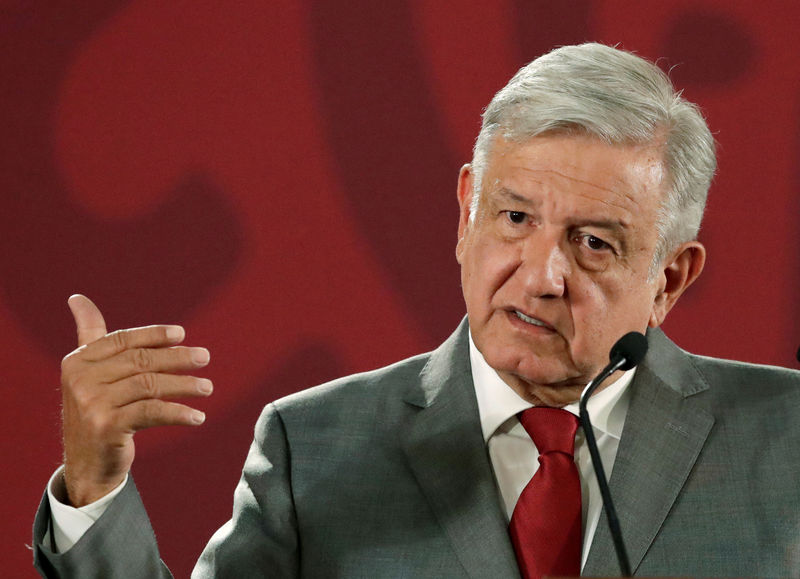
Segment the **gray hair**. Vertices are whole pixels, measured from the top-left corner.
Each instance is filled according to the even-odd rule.
[[[659,238],[649,272],[652,279],[664,257],[681,243],[695,239],[699,230],[709,189],[716,167],[714,140],[698,107],[682,98],[681,93],[676,92],[668,76],[655,65],[629,52],[595,43],[558,48],[538,58],[518,71],[505,87],[496,94],[483,114],[483,122],[473,152],[474,189],[472,217],[478,208],[482,179],[493,139],[497,134],[512,142],[522,142],[539,135],[556,132],[574,132],[591,135],[611,144],[658,144],[663,148],[665,168],[669,179],[669,190],[660,208],[657,224]]]

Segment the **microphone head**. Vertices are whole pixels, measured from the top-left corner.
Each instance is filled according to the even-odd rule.
[[[633,331],[624,335],[615,343],[610,352],[610,357],[611,361],[623,359],[624,363],[619,368],[627,371],[638,365],[643,359],[647,353],[648,345],[646,337],[642,334],[638,332]]]

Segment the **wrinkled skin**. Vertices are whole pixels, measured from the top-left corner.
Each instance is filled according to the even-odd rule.
[[[656,218],[668,184],[660,148],[654,145],[609,145],[587,135],[558,135],[540,136],[519,144],[496,137],[483,174],[482,191],[476,214],[472,216],[473,170],[468,164],[460,172],[458,190],[460,214],[456,255],[461,266],[463,288],[473,339],[487,361],[518,394],[536,404],[560,407],[577,400],[584,385],[608,363],[608,352],[616,340],[629,331],[640,331],[660,325],[678,298],[702,271],[706,252],[697,241],[684,243],[665,258],[654,277],[648,277],[657,242]]]
[[[63,487],[55,490],[60,500],[77,507],[93,502],[111,491],[123,481],[132,464],[135,452],[133,436],[138,430],[159,425],[199,425],[205,420],[203,413],[170,399],[208,396],[212,390],[211,381],[184,374],[206,366],[210,360],[207,349],[178,346],[185,338],[183,327],[159,325],[108,332],[101,311],[86,296],[74,295],[68,300],[78,332],[78,348],[63,359],[61,376],[65,466]]]

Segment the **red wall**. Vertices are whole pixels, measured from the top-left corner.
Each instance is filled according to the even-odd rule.
[[[797,367],[793,354],[800,340],[799,170],[800,38],[796,31],[800,8],[789,2],[673,1],[473,2],[406,0],[140,1],[28,2],[13,0],[0,6],[0,60],[3,70],[0,142],[0,367],[2,371],[3,532],[8,576],[30,576],[29,529],[44,482],[60,461],[58,360],[74,347],[74,331],[65,300],[73,292],[84,292],[98,302],[112,328],[160,322],[186,324],[190,343],[210,348],[216,395],[201,405],[210,418],[202,429],[164,429],[140,434],[134,471],[166,558],[178,577],[185,576],[209,535],[230,515],[231,497],[259,409],[274,398],[345,373],[370,368],[436,346],[464,315],[454,251],[457,216],[455,186],[458,167],[469,158],[481,109],[519,66],[554,46],[592,39],[614,44],[660,60],[689,99],[700,103],[720,144],[720,167],[701,237],[711,252],[705,274],[671,316],[666,329],[682,346],[701,353]]]

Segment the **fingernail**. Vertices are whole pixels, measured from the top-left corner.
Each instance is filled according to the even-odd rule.
[[[192,350],[192,358],[193,362],[199,365],[203,365],[208,363],[210,359],[210,354],[208,350],[204,348],[196,348]]]
[[[210,394],[213,389],[213,385],[211,381],[207,379],[200,379],[198,386],[198,391],[203,394]]]
[[[202,424],[205,420],[206,417],[204,413],[200,411],[194,410],[191,415],[191,419],[194,424]]]
[[[183,328],[179,326],[169,326],[166,330],[166,336],[168,340],[173,341],[178,341],[183,339],[185,335],[185,332]]]

